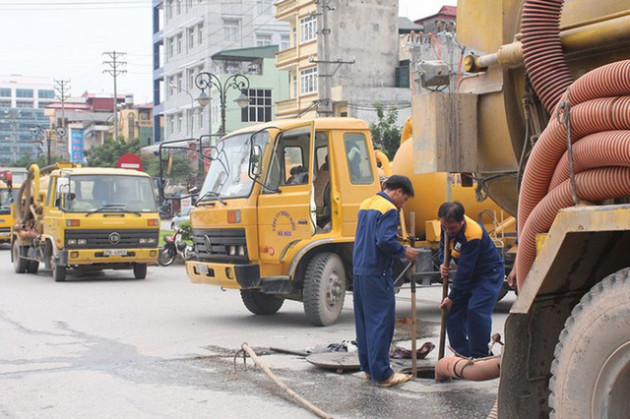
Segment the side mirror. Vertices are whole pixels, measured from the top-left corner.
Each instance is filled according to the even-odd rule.
[[[250,152],[249,171],[249,175],[253,178],[257,178],[261,175],[262,169],[261,165],[262,155],[262,147],[259,145],[253,145]]]
[[[67,200],[70,201],[72,201],[76,199],[76,194],[72,193],[69,193],[67,196]]]

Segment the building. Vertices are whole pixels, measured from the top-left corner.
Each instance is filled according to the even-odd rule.
[[[43,151],[45,130],[49,128],[49,120],[45,116],[43,108],[53,101],[55,95],[51,79],[40,77],[29,77],[18,75],[0,76],[0,165],[8,165],[24,156],[38,157]]]
[[[416,24],[423,27],[425,33],[432,33],[436,34],[442,32],[455,32],[456,26],[456,22],[457,6],[442,6],[439,12],[433,15],[421,18],[415,21]]]
[[[396,88],[396,68],[398,64],[398,1],[386,2],[375,0],[348,0],[336,3],[330,8],[330,1],[294,0],[282,0],[276,3],[276,18],[289,23],[291,30],[290,47],[278,53],[276,57],[277,68],[289,71],[291,84],[290,99],[277,104],[277,116],[283,118],[289,117],[323,115],[350,116],[372,121],[376,120],[375,102],[380,102],[386,108],[398,108],[401,120],[410,114],[411,91],[407,88]]]
[[[197,137],[208,134],[209,107],[201,108],[196,100],[200,92],[195,83],[195,78],[202,72],[216,73],[218,68],[212,59],[213,55],[222,50],[272,45],[289,46],[288,25],[274,20],[273,11],[273,0],[233,0],[229,2],[217,0],[153,0],[153,41],[154,69],[153,77],[154,103],[154,142]],[[234,108],[234,103],[227,103],[228,108]]]

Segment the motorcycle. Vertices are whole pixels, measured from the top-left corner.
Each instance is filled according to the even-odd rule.
[[[160,250],[158,257],[158,263],[162,266],[168,266],[172,264],[179,255],[184,261],[190,258],[193,250],[192,247],[182,240],[182,236],[185,230],[176,227],[174,234],[171,236],[165,236],[164,239],[165,244]]]

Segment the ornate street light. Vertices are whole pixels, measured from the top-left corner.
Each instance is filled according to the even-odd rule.
[[[210,103],[210,97],[206,90],[207,88],[209,93],[212,85],[218,90],[219,94],[221,114],[221,125],[219,134],[222,138],[226,133],[226,94],[228,89],[232,88],[241,92],[240,96],[235,101],[241,109],[249,106],[249,99],[243,94],[243,90],[247,91],[249,88],[249,79],[245,76],[241,74],[230,75],[222,84],[220,79],[214,74],[207,72],[200,72],[195,79],[195,85],[202,91],[196,100],[202,108]]]

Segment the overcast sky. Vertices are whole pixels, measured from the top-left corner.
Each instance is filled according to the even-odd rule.
[[[107,94],[113,94],[113,77],[102,73],[106,67],[101,63],[107,59],[102,53],[106,51],[119,51],[127,53],[127,73],[119,78],[118,93],[133,93],[136,103],[152,102],[152,23],[151,0],[0,0],[0,13],[2,20],[0,27],[0,75],[19,74],[26,76],[40,76],[60,80],[71,80],[71,94],[78,97],[85,91]],[[436,13],[444,5],[457,5],[456,0],[399,0],[399,15],[408,17],[413,20]]]

